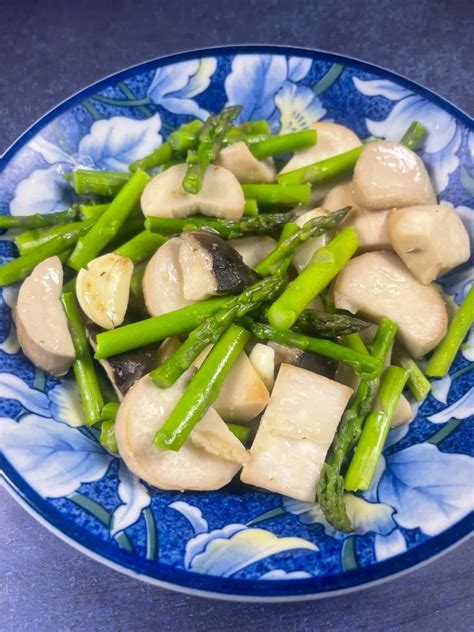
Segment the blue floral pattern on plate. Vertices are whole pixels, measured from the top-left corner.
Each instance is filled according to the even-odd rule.
[[[17,288],[3,289],[0,304],[0,397],[0,466],[8,487],[37,517],[74,545],[117,569],[167,587],[232,598],[284,599],[308,597],[361,586],[412,567],[466,536],[471,525],[474,441],[472,429],[474,341],[467,339],[448,377],[434,381],[431,395],[418,407],[416,420],[391,432],[371,490],[358,497],[348,493],[345,503],[355,525],[355,534],[337,533],[325,520],[318,506],[243,487],[237,480],[221,491],[203,494],[162,492],[147,486],[128,471],[116,456],[108,453],[98,444],[97,431],[83,426],[78,391],[71,377],[58,381],[35,369],[19,350],[11,315]],[[473,234],[474,174],[474,133],[471,121],[453,106],[420,87],[376,67],[325,53],[270,47],[237,47],[182,54],[129,69],[90,87],[52,111],[19,139],[3,158],[0,179],[0,213],[46,213],[66,208],[75,200],[62,175],[80,166],[119,170],[156,147],[175,126],[194,117],[203,118],[227,104],[242,104],[242,120],[266,118],[275,131],[298,131],[314,120],[333,120],[350,126],[363,138],[375,135],[397,140],[413,118],[421,121],[429,129],[423,157],[430,170],[440,199],[454,206]],[[467,265],[441,280],[445,292],[461,303],[472,282],[472,265]],[[16,254],[7,233],[0,241],[0,258],[2,263]]]

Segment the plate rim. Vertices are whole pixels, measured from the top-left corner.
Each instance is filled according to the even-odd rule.
[[[170,581],[146,574],[103,555],[83,542],[66,533],[58,526],[49,521],[41,507],[41,503],[48,504],[31,487],[27,497],[21,486],[26,484],[4,456],[0,453],[0,484],[34,518],[60,539],[91,558],[119,572],[159,587],[193,595],[216,599],[255,602],[282,602],[310,600],[350,593],[395,579],[439,557],[468,539],[472,532],[472,513],[439,534],[422,543],[414,550],[405,552],[367,568],[343,572],[332,577],[332,583],[343,580],[341,586],[325,590],[323,586],[313,586],[322,580],[319,576],[306,579],[269,581],[225,579],[228,588],[223,592],[220,578],[169,567],[174,580]],[[258,44],[231,44],[229,45],[197,48],[149,59],[114,72],[80,89],[56,105],[39,118],[14,140],[0,157],[0,173],[6,167],[11,159],[23,148],[33,135],[38,133],[65,110],[76,106],[91,94],[108,85],[111,80],[125,79],[137,73],[195,58],[231,54],[268,54],[297,55],[356,67],[395,81],[426,98],[458,119],[473,132],[474,119],[466,112],[438,93],[396,72],[358,58],[306,47]],[[200,584],[210,584],[209,589],[198,588]]]

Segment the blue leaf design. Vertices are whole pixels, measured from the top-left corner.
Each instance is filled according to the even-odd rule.
[[[101,446],[84,435],[78,430],[61,423],[35,415],[26,415],[17,422],[6,418],[0,419],[0,446],[5,456],[19,473],[36,492],[43,496],[56,498],[68,495],[77,490],[82,483],[99,480],[105,475],[112,458]]]
[[[133,475],[121,460],[118,472],[119,483],[118,490],[118,495],[122,502],[115,510],[112,517],[111,530],[111,534],[114,535],[134,524],[140,517],[143,510],[150,505],[151,499],[147,490],[137,477]]]
[[[472,484],[474,477],[474,459],[464,455],[443,453],[436,446],[426,443],[412,446],[392,455],[387,458],[387,467],[379,485],[379,497],[381,501],[396,508],[395,521],[401,526],[408,529],[420,528],[426,535],[435,536],[469,513],[473,507]]]
[[[393,557],[406,551],[407,549],[407,544],[403,535],[398,529],[397,529],[388,535],[376,535],[374,541],[374,550],[377,561],[382,561]]]
[[[42,416],[49,416],[49,403],[48,398],[43,392],[28,386],[23,380],[12,374],[6,373],[0,373],[0,398],[16,400],[22,405],[24,409]]]
[[[474,387],[471,387],[461,398],[443,410],[428,417],[429,421],[436,424],[448,422],[451,419],[466,419],[473,414],[474,408]]]
[[[71,206],[75,199],[75,195],[72,189],[62,175],[64,171],[59,163],[48,168],[34,171],[26,178],[19,183],[16,189],[14,197],[10,204],[10,211],[12,215],[29,215],[37,213],[45,214],[63,210]]]

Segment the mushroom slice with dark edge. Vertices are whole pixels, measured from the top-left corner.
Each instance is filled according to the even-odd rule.
[[[248,147],[245,142],[239,142],[228,146],[220,151],[217,161],[217,164],[232,172],[240,183],[272,183],[275,179],[276,171],[272,157],[261,160],[255,158]]]
[[[470,246],[469,235],[461,219],[453,208],[446,205],[427,206],[416,206],[394,210],[391,214],[388,224],[391,241],[394,249],[405,264],[411,271],[423,284],[427,284],[470,259]]]
[[[85,314],[94,322],[105,329],[112,329],[122,324],[128,306],[130,290],[130,284],[134,267],[133,262],[129,259],[118,254],[111,252],[90,261],[87,266],[79,271],[76,282],[76,294],[80,305]]]
[[[345,408],[353,391],[349,387],[303,369],[283,364],[280,369],[268,406],[261,420],[260,425],[250,451],[250,459],[241,472],[241,480],[246,483],[258,486],[303,501],[314,502],[317,484],[324,461]]]
[[[334,288],[334,296],[335,306],[339,309],[347,310],[354,314],[360,313],[377,321],[384,316],[388,317],[398,324],[398,337],[413,357],[418,358],[424,355],[437,346],[446,333],[448,322],[448,316],[445,304],[440,294],[434,285],[424,285],[412,274],[395,254],[383,251],[367,253],[352,259],[338,276]]]
[[[167,241],[152,257],[146,267],[142,283],[145,304],[151,316],[161,315],[189,305],[193,302],[185,298],[183,292],[183,277],[179,260],[180,249],[182,242],[180,237],[176,237]]]
[[[329,378],[333,378],[335,374],[338,365],[336,361],[329,359],[315,353],[284,345],[271,341],[266,344],[275,351],[275,369],[278,371],[283,364],[287,364],[310,371]]]
[[[211,233],[192,231],[182,233],[179,255],[183,284],[183,292],[186,300],[198,301],[216,295],[240,292],[257,280],[257,275],[244,263],[242,258],[236,250],[230,246],[220,237]]]
[[[158,363],[158,359],[159,344],[154,344],[119,354],[99,361],[111,383],[119,399],[122,400],[124,396],[133,385],[140,379],[156,367]],[[103,330],[92,323],[87,323],[86,328],[89,341],[95,351],[97,347],[96,340],[96,335]]]
[[[141,197],[141,206],[145,216],[153,216],[167,218],[184,218],[198,213],[219,218],[237,220],[241,219],[244,209],[245,201],[242,188],[236,177],[228,170],[212,164],[206,172],[201,190],[196,194],[187,193],[184,189],[182,183],[187,171],[187,164],[178,164],[155,176],[146,186]]]
[[[19,343],[26,356],[38,367],[56,376],[61,376],[67,373],[75,357],[75,352],[66,317],[60,300],[63,280],[63,269],[59,257],[55,256],[47,259],[37,265],[32,272],[24,281],[19,291],[16,309],[16,323]]]
[[[192,373],[188,371],[172,386],[163,390],[156,387],[148,376],[144,377],[132,387],[123,400],[116,419],[116,435],[119,452],[129,469],[135,474],[150,484],[165,490],[198,490],[202,491],[219,489],[229,483],[249,457],[243,446],[230,431],[216,412],[211,408],[196,426],[188,439],[178,452],[163,450],[153,446],[153,439],[157,431],[166,420],[179,400]],[[195,444],[207,446],[213,453]],[[215,452],[225,454],[227,458],[217,456]]]
[[[355,166],[353,180],[353,194],[355,202],[366,209],[379,210],[404,207],[419,204],[436,204],[436,198],[430,178],[422,161],[418,155],[400,143],[386,141],[370,142],[363,149]]]

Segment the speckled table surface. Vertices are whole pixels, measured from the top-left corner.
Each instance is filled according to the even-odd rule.
[[[306,46],[354,56],[392,69],[440,93],[471,114],[474,110],[471,61],[474,44],[472,3],[468,0],[331,0],[291,0],[222,0],[165,2],[161,0],[41,0],[1,0],[0,5],[0,54],[2,79],[0,89],[0,153],[40,115],[77,90],[103,76],[146,59],[189,48],[232,43],[271,43]],[[100,565],[64,544],[34,521],[4,490],[0,490],[0,631],[133,630],[345,630],[472,630],[469,606],[473,596],[473,540],[407,576],[359,593],[309,603],[264,605],[215,602],[168,592],[130,579]]]

